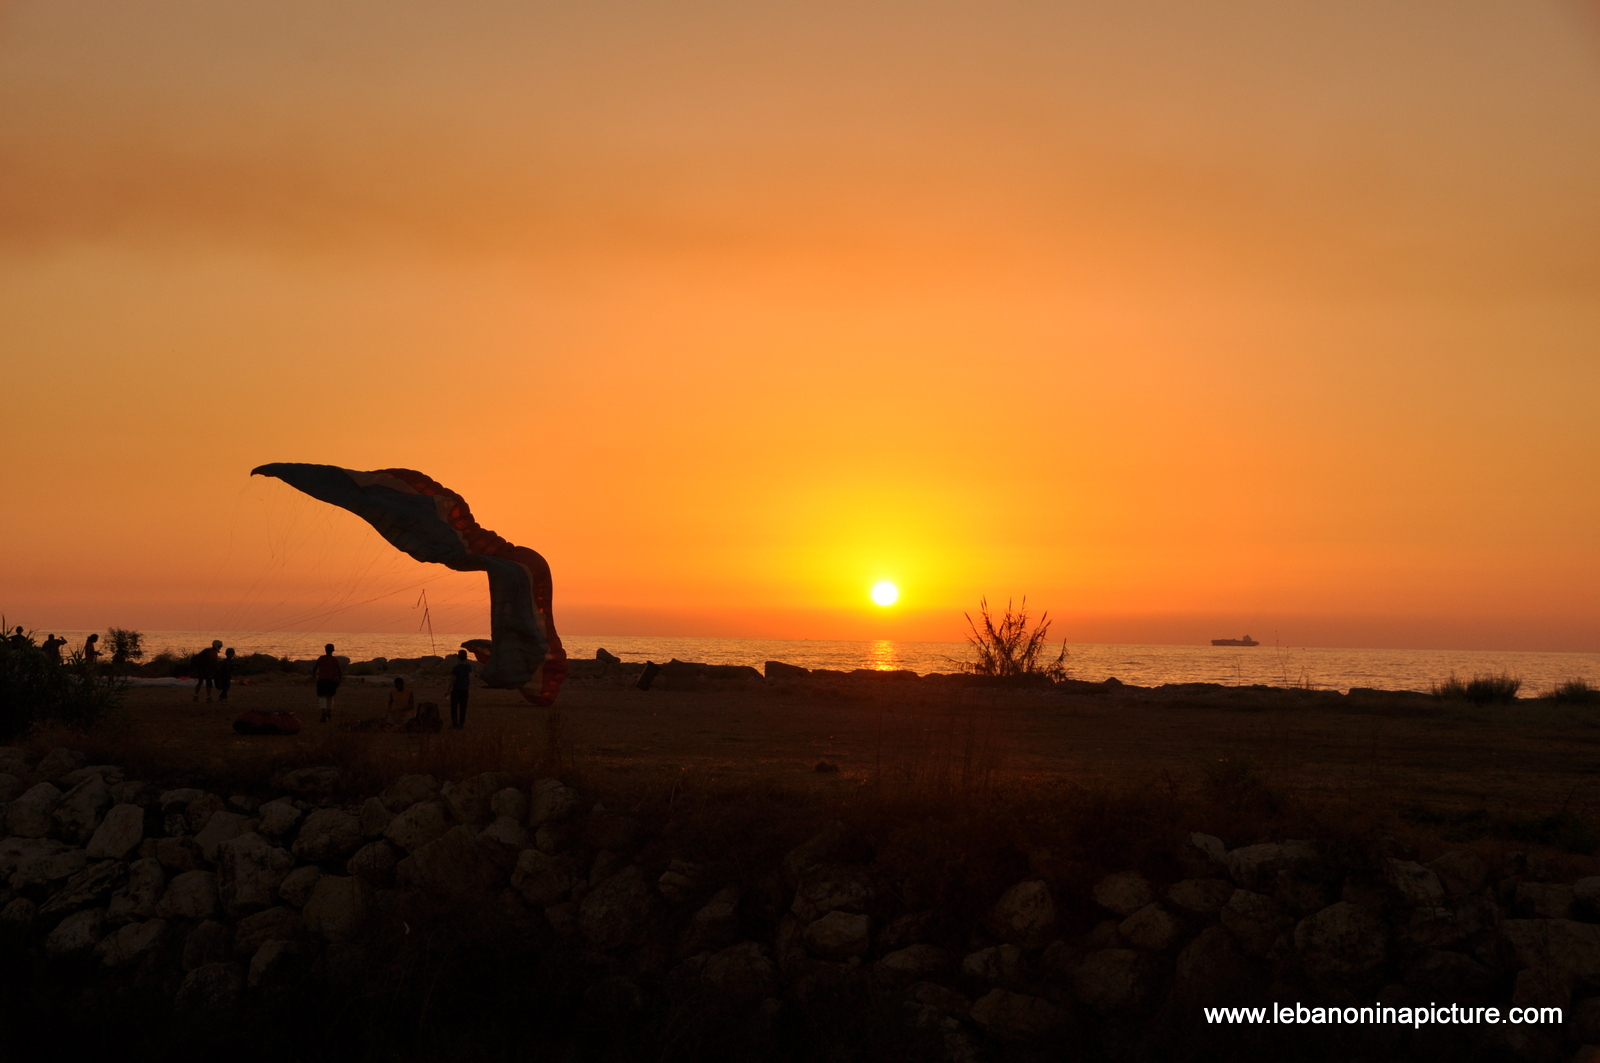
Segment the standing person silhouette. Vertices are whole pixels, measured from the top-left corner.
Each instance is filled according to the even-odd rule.
[[[325,654],[316,660],[313,669],[320,712],[320,722],[331,722],[333,713],[333,702],[342,678],[342,668],[338,660],[334,655],[334,644],[325,644]]]
[[[50,661],[58,665],[62,663],[61,648],[67,644],[67,639],[57,638],[52,632],[42,645],[42,650]]]
[[[232,672],[236,658],[235,648],[229,647],[222,658],[217,663],[214,676],[215,685],[219,702],[226,702],[231,684]]]
[[[193,664],[196,676],[196,685],[192,700],[198,703],[201,689],[205,689],[207,703],[211,702],[219,654],[223,644],[220,640],[213,640],[212,644],[195,655],[193,659]]]
[[[450,670],[449,704],[453,729],[464,729],[473,665],[467,660],[467,650],[458,650],[457,661]]]
[[[99,633],[91,633],[86,639],[82,651],[83,663],[93,671],[101,654],[98,647]]]
[[[8,637],[8,641],[12,647],[20,648],[29,644],[30,640],[25,633],[22,626],[18,625]]]

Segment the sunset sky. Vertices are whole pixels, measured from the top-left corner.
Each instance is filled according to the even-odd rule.
[[[1125,2],[579,2],[0,2],[0,421],[4,427],[0,608],[13,623],[56,628],[415,630],[424,586],[440,631],[486,628],[484,579],[405,559],[359,520],[248,471],[276,460],[419,469],[467,496],[482,524],[548,557],[563,632],[843,638],[960,638],[962,610],[1025,593],[1073,641],[1192,642],[1245,632],[1295,645],[1600,650],[1600,8],[1573,0],[1129,0]],[[901,590],[888,608],[868,596],[885,579]]]

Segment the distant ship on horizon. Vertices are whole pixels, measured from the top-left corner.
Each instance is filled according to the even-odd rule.
[[[1260,643],[1247,634],[1241,639],[1215,639],[1211,640],[1211,645],[1216,646],[1238,646],[1251,647],[1258,646]]]

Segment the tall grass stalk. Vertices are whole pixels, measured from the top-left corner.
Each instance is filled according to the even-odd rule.
[[[1040,656],[1045,647],[1051,621],[1046,611],[1030,631],[1025,598],[1014,612],[1010,600],[998,619],[992,614],[985,597],[980,600],[980,624],[968,614],[963,614],[969,626],[967,641],[974,649],[977,659],[965,666],[973,674],[997,677],[1044,675],[1055,681],[1067,678],[1067,653],[1065,639],[1055,660],[1041,663]]]

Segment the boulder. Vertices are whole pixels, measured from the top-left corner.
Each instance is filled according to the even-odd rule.
[[[417,849],[396,865],[397,882],[405,888],[421,888],[441,897],[464,899],[486,890],[497,890],[506,884],[507,874],[483,847],[478,844],[476,831],[468,825],[459,825]]]
[[[1444,900],[1444,890],[1436,874],[1431,870],[1415,862],[1390,859],[1384,862],[1384,879],[1399,895],[1405,904],[1415,907],[1438,907]]]
[[[791,680],[804,678],[809,675],[809,669],[776,661],[765,661],[764,666],[764,677],[768,680]]]
[[[785,855],[781,865],[781,871],[786,882],[792,885],[796,884],[811,871],[826,864],[842,862],[850,845],[850,835],[842,822],[834,821],[818,834]]]
[[[44,838],[54,830],[56,823],[52,814],[63,795],[59,789],[45,781],[31,787],[20,796],[10,802],[7,809],[7,825],[10,835],[25,838]]]
[[[194,926],[185,939],[181,960],[182,969],[187,972],[192,971],[207,964],[227,962],[231,958],[233,947],[233,931],[230,926],[213,920],[205,920]]]
[[[144,827],[144,809],[132,804],[119,804],[111,808],[105,815],[91,837],[86,847],[89,859],[124,859],[143,841]]]
[[[93,765],[69,772],[54,781],[64,789],[70,789],[92,776],[100,776],[109,788],[124,782],[124,773],[120,767],[113,765]]]
[[[1211,835],[1198,832],[1194,832],[1189,835],[1187,847],[1187,855],[1183,861],[1184,865],[1192,868],[1191,873],[1201,876],[1205,876],[1228,873],[1226,846],[1221,839]]]
[[[42,758],[35,769],[35,774],[43,780],[53,782],[59,781],[64,776],[87,765],[87,758],[83,753],[63,747],[53,750]]]
[[[448,815],[443,804],[437,801],[426,801],[413,804],[395,816],[384,830],[384,837],[405,851],[412,852],[444,835],[451,827]]]
[[[1293,925],[1293,921],[1273,898],[1244,889],[1236,889],[1219,914],[1222,925],[1227,928],[1244,952],[1252,956],[1264,956]]]
[[[1152,902],[1130,916],[1120,924],[1119,931],[1123,939],[1138,949],[1154,952],[1164,951],[1172,946],[1178,938],[1180,928],[1174,917],[1158,904]]]
[[[116,890],[128,880],[128,866],[120,861],[104,861],[87,866],[67,880],[64,886],[39,907],[40,917],[50,918],[105,904]]]
[[[95,947],[103,937],[104,911],[100,909],[86,909],[67,916],[44,938],[44,949],[48,954],[58,956],[87,952]]]
[[[959,1020],[970,1017],[971,1003],[966,997],[955,991],[932,982],[918,982],[910,987],[906,994],[912,1004],[931,1009],[935,1014],[951,1016]]]
[[[157,838],[155,857],[163,866],[177,872],[183,872],[201,869],[207,862],[199,847],[192,838],[186,837]]]
[[[19,870],[22,865],[38,857],[57,854],[71,849],[66,843],[51,838],[13,836],[0,841],[0,878],[8,878]]]
[[[1226,859],[1228,872],[1236,884],[1245,889],[1257,891],[1271,887],[1278,872],[1288,867],[1288,859],[1283,846],[1275,844],[1257,844],[1236,849],[1228,853]]]
[[[261,804],[257,812],[259,819],[258,832],[273,837],[281,837],[291,832],[302,817],[302,812],[289,799],[282,798]]]
[[[331,941],[346,941],[358,935],[364,927],[371,911],[373,891],[369,883],[360,878],[325,874],[318,878],[302,913],[306,927],[311,931]]]
[[[111,895],[106,919],[113,925],[121,925],[135,921],[145,921],[154,917],[166,885],[166,873],[159,861],[153,858],[144,858],[129,863],[127,883]]]
[[[202,791],[198,796],[187,805],[183,813],[183,818],[188,831],[197,834],[203,830],[215,814],[226,810],[226,804],[220,796]]]
[[[208,919],[217,914],[219,909],[216,876],[210,871],[196,870],[182,873],[174,877],[168,885],[157,907],[157,914],[163,918],[184,918],[198,920]]]
[[[18,776],[4,772],[0,772],[0,802],[8,802],[21,794],[26,788]]]
[[[884,955],[874,966],[874,972],[880,980],[896,985],[907,985],[929,977],[945,969],[949,964],[950,958],[944,950],[930,944],[914,944]]]
[[[790,910],[800,921],[809,923],[829,911],[864,912],[873,895],[871,888],[857,877],[849,874],[832,874],[807,878],[797,889]]]
[[[511,887],[519,892],[529,904],[537,908],[547,908],[562,902],[575,884],[582,880],[582,875],[571,859],[559,856],[552,856],[535,849],[526,849],[521,852],[510,880]]]
[[[20,891],[32,890],[71,878],[89,866],[86,850],[80,849],[41,850],[21,860],[16,869],[9,877],[9,883],[12,889]]]
[[[1546,919],[1564,919],[1572,915],[1575,901],[1572,887],[1564,884],[1536,882],[1521,882],[1516,885],[1513,907],[1517,916]]]
[[[1096,903],[1122,917],[1127,917],[1155,900],[1155,893],[1149,882],[1137,872],[1127,871],[1104,876],[1093,888],[1093,896]]]
[[[375,885],[386,884],[393,880],[395,868],[400,858],[399,853],[391,843],[381,838],[364,846],[349,858],[345,867],[349,874],[365,879]]]
[[[245,986],[245,971],[240,965],[232,963],[209,963],[189,971],[179,988],[173,1005],[179,1013],[229,1013],[237,1009]]]
[[[1221,911],[1231,897],[1235,888],[1231,881],[1215,878],[1181,880],[1165,890],[1166,899],[1176,908],[1194,915],[1214,915]]]
[[[868,915],[833,911],[807,924],[802,935],[807,951],[824,959],[838,961],[865,954],[870,946],[870,920]]]
[[[1176,964],[1173,995],[1175,999],[1190,1007],[1237,1003],[1251,975],[1249,964],[1230,933],[1224,927],[1212,926],[1206,928],[1180,952]]]
[[[492,817],[508,817],[519,823],[526,823],[529,813],[529,803],[526,793],[510,786],[497,791],[491,798],[490,805]]]
[[[165,920],[157,918],[141,922],[128,923],[104,937],[95,948],[95,953],[105,967],[115,967],[133,964],[156,952],[165,941],[169,927]]]
[[[160,793],[157,799],[157,804],[163,814],[184,812],[192,802],[203,795],[205,791],[195,788],[177,788]]]
[[[273,940],[298,941],[305,936],[306,926],[300,913],[289,907],[280,905],[244,918],[234,927],[231,955],[239,960],[247,960],[265,943]]]
[[[0,924],[13,928],[26,928],[32,925],[37,916],[37,906],[35,902],[25,897],[19,897],[13,899],[0,910]]]
[[[1443,889],[1452,896],[1460,896],[1474,894],[1482,890],[1487,879],[1487,872],[1484,862],[1477,854],[1467,851],[1452,851],[1444,854],[1427,864],[1428,869],[1434,872]]]
[[[646,929],[656,909],[657,899],[643,871],[636,865],[630,865],[593,888],[583,899],[578,908],[577,919],[579,930],[595,947],[604,950],[614,949],[638,939]]]
[[[296,860],[290,852],[274,846],[259,833],[249,832],[217,845],[218,884],[220,900],[228,912],[235,916],[260,910],[276,903],[278,887],[294,866]]]
[[[1046,1041],[1066,1024],[1066,1016],[1059,1008],[1042,998],[1015,992],[1002,988],[996,988],[972,1004],[970,1012],[972,1019],[993,1036],[1008,1041],[1031,1042]]]
[[[995,985],[1016,987],[1025,981],[1027,972],[1023,952],[1016,945],[1004,944],[977,951],[966,956],[962,961],[961,970],[965,976]]]
[[[1141,1004],[1150,990],[1147,968],[1138,951],[1128,949],[1108,949],[1089,953],[1073,973],[1072,982],[1074,993],[1080,1002],[1102,1014],[1125,1010]]]
[[[265,942],[255,952],[248,967],[247,982],[251,989],[260,989],[289,982],[301,967],[302,949],[297,943],[281,940],[270,940]]]
[[[249,829],[250,823],[249,818],[241,814],[218,810],[211,815],[194,839],[206,861],[216,864],[218,847],[224,842],[238,837]]]
[[[503,772],[485,772],[467,779],[458,785],[447,784],[440,790],[440,795],[450,814],[458,823],[466,825],[479,825],[487,823],[491,817],[490,802],[494,794],[508,785],[510,776]]]
[[[370,840],[381,837],[388,826],[394,815],[380,798],[370,797],[363,803],[359,819],[360,829],[363,837]]]
[[[707,958],[701,970],[701,977],[710,985],[737,1001],[750,1002],[764,999],[776,993],[778,988],[778,970],[761,944],[748,941],[724,949]]]
[[[531,834],[520,821],[509,816],[500,816],[478,834],[479,843],[500,861],[509,866],[513,865],[521,852],[534,846]]]
[[[715,950],[727,947],[737,940],[740,927],[738,909],[741,893],[738,887],[730,886],[718,891],[707,903],[697,910],[691,919],[685,940],[685,947],[688,951]]]
[[[319,863],[347,857],[363,844],[363,834],[360,819],[338,808],[321,808],[307,815],[298,832],[292,847],[293,854],[306,862]]]
[[[430,775],[413,775],[400,776],[396,783],[382,791],[379,798],[390,812],[400,813],[421,802],[437,800],[439,789],[436,779]]]
[[[1294,942],[1305,970],[1314,977],[1335,978],[1365,974],[1383,962],[1387,952],[1388,932],[1381,920],[1369,909],[1342,900],[1303,920],[1295,927]]]
[[[1600,982],[1600,925],[1564,919],[1507,919],[1500,924],[1500,936],[1508,948],[1515,969],[1544,968],[1557,972],[1570,981]]]
[[[317,880],[322,874],[321,869],[315,865],[305,865],[288,873],[278,887],[278,897],[299,909],[303,907],[313,891]]]
[[[109,787],[100,775],[91,775],[66,792],[51,813],[61,838],[81,845],[92,837],[110,803]]]

